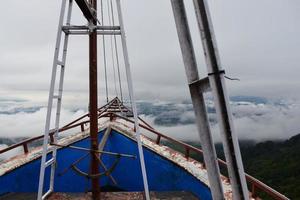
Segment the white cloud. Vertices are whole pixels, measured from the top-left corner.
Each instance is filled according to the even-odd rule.
[[[293,102],[270,103],[264,104],[258,104],[247,102],[234,102],[230,104],[234,115],[234,126],[239,139],[247,139],[259,141],[270,139],[286,139],[296,134],[300,133],[300,126],[299,122],[300,118],[300,104]],[[199,141],[198,133],[195,125],[191,123],[195,118],[193,111],[182,109],[182,105],[180,104],[177,109],[182,111],[176,113],[181,120],[174,122],[173,126],[167,125],[168,126],[159,125],[155,125],[155,119],[157,116],[150,115],[144,116],[150,123],[159,130],[168,135],[179,139],[193,141]],[[209,117],[211,120],[211,129],[213,136],[215,142],[220,142],[221,140],[218,124],[215,123],[216,118],[216,114],[210,112]],[[152,105],[168,106],[168,102],[160,102]],[[162,117],[168,117],[168,111],[164,111],[166,112]],[[171,104],[176,109],[177,104]],[[186,124],[187,121],[191,122]],[[157,115],[161,117],[163,115]],[[209,104],[211,105],[210,99]]]
[[[22,147],[17,147],[19,148],[15,148],[4,153],[0,155],[0,161],[2,160],[6,160],[14,156],[19,154],[23,151]],[[4,149],[9,146],[5,144],[0,144],[0,150],[3,149]]]
[[[35,136],[42,135],[44,130],[46,115],[46,108],[42,108],[38,111],[33,113],[29,113],[21,112],[11,115],[6,115],[0,114],[0,137],[6,137],[10,138],[17,137],[31,137]],[[63,125],[79,117],[84,114],[84,110],[80,110],[75,112],[65,109],[61,109],[61,119],[60,124]],[[56,115],[55,114],[54,109],[52,112],[52,116]],[[53,119],[52,124],[53,126]]]

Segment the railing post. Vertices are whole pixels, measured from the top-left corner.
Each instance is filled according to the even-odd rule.
[[[251,195],[254,199],[256,196],[255,192],[256,186],[255,188],[255,183],[252,182],[251,185]]]
[[[81,128],[81,132],[84,132],[84,126],[83,122],[80,126]]]
[[[24,143],[23,145],[24,153],[27,154],[29,152],[27,143]]]
[[[187,160],[189,158],[190,150],[190,149],[186,147],[185,150],[185,156]]]
[[[159,144],[161,139],[161,137],[162,136],[158,135],[156,140],[156,144]]]
[[[53,143],[54,143],[54,138],[53,133],[50,133],[50,142]]]
[[[114,118],[112,113],[110,113],[110,121],[113,121],[113,117]]]

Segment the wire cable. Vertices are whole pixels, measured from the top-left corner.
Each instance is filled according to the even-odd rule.
[[[109,101],[108,93],[109,93],[108,89],[108,85],[107,70],[107,63],[106,54],[106,50],[105,35],[102,36],[103,50],[104,65],[105,73],[105,83],[106,95],[106,99],[108,103]],[[104,15],[103,0],[101,0],[101,15],[102,25],[104,25]]]
[[[123,102],[122,86],[120,72],[120,67],[118,53],[117,41],[115,33],[113,36],[114,38],[115,53],[116,57],[117,70],[118,74],[119,84],[119,88],[120,92],[121,102]],[[112,23],[113,27],[115,25],[114,14],[113,4],[112,0],[110,0],[111,8],[112,19]]]
[[[114,56],[114,52],[113,37],[114,36],[110,35],[110,45],[112,60],[113,71],[114,81],[114,87],[116,96],[118,97],[117,85],[116,80],[116,72],[114,58],[115,58]],[[109,26],[111,26],[112,22],[110,21],[112,21],[111,17],[111,13],[110,4],[109,0],[107,0],[108,17],[109,19]]]
[[[109,102],[108,93],[108,86],[107,71],[107,67],[106,52],[105,37],[103,34],[102,36],[103,50],[104,66],[105,82],[106,98],[107,103]],[[101,0],[100,5],[101,3],[101,22],[103,26],[104,24],[104,15],[103,0]],[[99,20],[98,21],[99,23]]]

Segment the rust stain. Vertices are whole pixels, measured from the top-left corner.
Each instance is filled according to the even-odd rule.
[[[158,154],[171,161],[178,165],[191,174],[204,183],[209,186],[207,172],[203,164],[191,158],[186,159],[184,155],[168,147],[161,144],[157,144],[151,139],[142,135],[142,142],[144,146],[152,150]],[[41,147],[39,147],[26,154],[20,155],[13,158],[4,162],[0,163],[0,176],[20,166],[40,157],[41,155]],[[110,125],[113,128],[117,130],[122,134],[135,140],[135,134],[132,128],[127,124],[122,121],[117,120],[112,122],[103,123],[99,129],[104,129],[105,127]],[[89,130],[85,130],[85,132],[75,134],[67,137],[60,140],[59,143],[66,145],[87,137],[88,137]],[[225,176],[221,176],[221,178],[225,195],[225,199],[232,199],[232,193],[231,186],[228,180]],[[50,198],[53,199],[71,199],[65,194],[61,194],[57,193]],[[79,196],[75,197],[79,200],[89,199],[89,196],[77,197]],[[135,194],[130,193],[130,199],[134,199]],[[141,199],[138,193],[137,194],[137,199]],[[121,197],[125,200],[126,198]],[[107,197],[103,197],[104,199]]]
[[[145,199],[143,192],[101,192],[100,197],[101,200],[141,200]],[[195,196],[190,193],[186,192],[150,192],[150,196],[152,200],[160,200],[164,199],[175,200],[183,200],[185,199],[194,200],[198,199]],[[92,196],[91,193],[54,193],[47,199],[50,200],[92,200]]]

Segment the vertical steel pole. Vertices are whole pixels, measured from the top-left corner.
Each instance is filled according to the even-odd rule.
[[[183,0],[171,0],[178,35],[181,49],[187,77],[189,85],[190,92],[195,113],[196,117],[196,123],[200,137],[202,147],[203,151],[204,159],[207,169],[211,192],[214,200],[219,200],[224,199],[222,185],[220,177],[219,165],[218,165],[216,153],[213,141],[210,130],[204,99],[198,84],[192,84],[199,80],[198,70],[193,46],[189,28],[184,4]]]
[[[90,122],[90,127],[91,149],[98,151],[98,110],[97,112],[98,107],[97,103],[98,99],[97,92],[97,29],[92,29],[89,36],[89,100]],[[92,179],[92,196],[93,200],[97,200],[100,199],[99,177]],[[99,174],[99,166],[96,155],[97,154],[91,153],[91,174]],[[90,4],[95,11],[97,10],[97,0],[89,0]],[[98,21],[93,20],[89,22],[91,27],[96,26]]]
[[[117,4],[118,16],[121,32],[121,38],[123,50],[123,54],[125,63],[126,74],[129,93],[129,95],[132,106],[133,116],[134,114],[135,129],[139,155],[142,174],[144,187],[145,194],[146,200],[150,200],[150,197],[148,184],[147,175],[144,158],[143,149],[140,135],[140,131],[139,127],[137,110],[133,89],[133,83],[131,75],[131,71],[130,66],[128,52],[124,27],[123,19],[120,0],[116,0]]]
[[[247,187],[243,165],[237,136],[234,129],[233,124],[231,110],[230,112],[229,99],[226,90],[224,76],[224,71],[221,70],[221,65],[219,57],[214,33],[210,15],[209,10],[208,4],[206,0],[194,0],[195,11],[205,54],[207,65],[209,80],[213,93],[216,110],[218,117],[219,125],[221,134],[223,141],[224,150],[227,164],[228,168],[229,176],[232,187],[233,195],[233,200],[249,199],[249,193]]]

